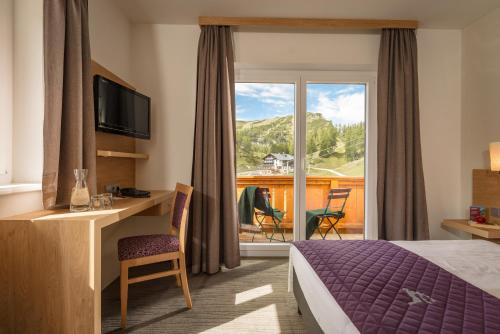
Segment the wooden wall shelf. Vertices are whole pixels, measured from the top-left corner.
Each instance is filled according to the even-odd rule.
[[[102,157],[126,158],[139,159],[149,159],[149,154],[137,153],[121,152],[117,151],[101,150],[97,150],[97,156]]]
[[[441,224],[442,227],[446,227],[453,230],[465,232],[471,234],[473,239],[487,239],[496,242],[500,242],[500,230],[483,228],[478,227],[474,226],[470,226],[467,219],[457,219],[451,220],[444,220]]]

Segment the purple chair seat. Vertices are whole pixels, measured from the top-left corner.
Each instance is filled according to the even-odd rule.
[[[166,253],[179,251],[179,241],[177,237],[164,234],[155,234],[153,235],[148,235],[134,236],[121,239],[118,242],[118,255],[120,261],[156,255]]]

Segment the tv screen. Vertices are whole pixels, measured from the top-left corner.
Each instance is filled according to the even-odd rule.
[[[96,125],[97,130],[125,135],[139,138],[150,139],[150,98],[124,86],[98,75],[94,76],[94,98]]]

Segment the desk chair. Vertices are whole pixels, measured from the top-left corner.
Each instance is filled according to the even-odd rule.
[[[131,284],[168,276],[176,275],[176,282],[182,289],[187,307],[192,309],[192,303],[189,291],[186,270],[185,251],[187,224],[190,200],[193,188],[189,186],[177,183],[170,214],[171,227],[167,234],[143,235],[124,238],[118,241],[118,254],[121,268],[120,281],[121,315],[121,328],[125,328],[126,324],[128,289],[128,285]],[[161,262],[172,261],[172,269],[165,271],[137,277],[128,278],[129,268],[143,265]]]

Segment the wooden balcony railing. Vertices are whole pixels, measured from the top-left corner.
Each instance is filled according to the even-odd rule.
[[[306,179],[306,210],[325,208],[329,190],[333,188],[351,188],[352,190],[346,204],[345,209],[346,217],[340,221],[338,226],[342,233],[362,233],[364,222],[364,177],[340,177],[318,176],[308,176]],[[293,229],[294,206],[293,176],[240,176],[237,179],[238,200],[244,188],[248,186],[256,186],[269,188],[271,195],[271,205],[275,208],[282,210],[286,212],[283,220],[282,226],[287,229]]]

